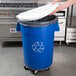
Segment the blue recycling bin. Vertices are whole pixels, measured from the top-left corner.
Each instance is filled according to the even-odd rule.
[[[53,61],[53,55],[54,39],[54,33],[55,31],[59,31],[58,20],[58,18],[56,16],[52,15],[53,16],[48,16],[42,19],[41,19],[34,21],[30,21],[24,22],[18,21],[17,27],[17,31],[21,31],[22,35],[23,50],[24,60],[24,65],[25,65],[29,68],[35,70],[43,70],[50,67],[52,65]]]

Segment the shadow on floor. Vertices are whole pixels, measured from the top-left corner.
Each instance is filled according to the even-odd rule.
[[[22,47],[22,42],[20,41],[16,42],[18,41],[14,42],[16,41],[12,42],[11,41],[9,42],[4,42],[2,43],[2,47]]]
[[[8,42],[2,42],[2,47],[22,47],[22,42],[20,41],[16,42],[18,41],[12,41],[14,42],[10,41]],[[64,46],[76,48],[76,43],[69,43],[69,45],[68,45],[64,42],[65,41],[61,42],[61,45],[60,44],[60,42],[59,41],[55,41],[54,44],[54,46],[60,46]]]

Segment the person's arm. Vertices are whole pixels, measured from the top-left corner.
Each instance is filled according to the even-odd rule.
[[[74,4],[76,3],[76,0],[69,0],[65,2],[61,5],[58,6],[60,7],[57,7],[56,11],[59,11],[69,7]]]
[[[57,12],[58,11],[60,11],[71,6],[71,5],[76,4],[76,0],[69,0],[65,2],[57,7],[55,11],[54,11],[49,15],[51,15]],[[55,0],[51,3],[54,4],[56,3],[61,0]]]

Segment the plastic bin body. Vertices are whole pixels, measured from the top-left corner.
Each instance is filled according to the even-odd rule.
[[[24,65],[25,65],[29,68],[35,70],[43,70],[50,67],[53,62],[53,53],[54,39],[54,33],[55,31],[59,31],[58,21],[54,22],[54,23],[44,26],[43,25],[39,27],[34,27],[26,26],[22,25],[24,24],[18,23],[17,28],[17,30],[21,31],[22,35],[23,50],[24,58]]]

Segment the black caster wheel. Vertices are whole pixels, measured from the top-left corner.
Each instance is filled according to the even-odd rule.
[[[36,70],[31,70],[31,72],[35,75],[39,74],[38,73],[38,71]]]
[[[45,71],[49,71],[50,69],[51,68],[47,68],[46,70],[45,68]]]
[[[26,66],[24,66],[25,71],[26,70],[31,70]]]

